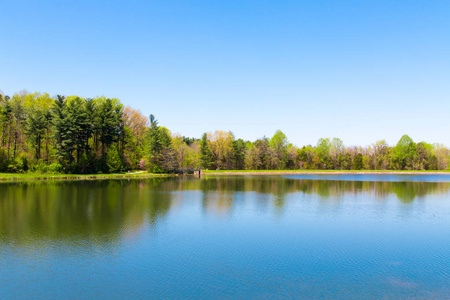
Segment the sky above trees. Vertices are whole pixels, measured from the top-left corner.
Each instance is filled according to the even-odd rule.
[[[319,138],[339,136],[346,145],[366,145],[384,138],[393,146],[405,132],[416,141],[424,140],[450,145],[449,99],[450,91],[450,3],[443,1],[377,1],[373,2],[297,1],[53,1],[19,1],[0,1],[0,33],[3,45],[0,49],[0,89],[7,95],[22,89],[68,95],[117,97],[126,105],[137,107],[147,116],[152,113],[173,132],[200,138],[204,131],[224,130],[248,140],[255,140],[281,129],[296,145],[315,144]]]

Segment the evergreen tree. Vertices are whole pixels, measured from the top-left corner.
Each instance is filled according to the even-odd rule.
[[[205,169],[209,169],[212,165],[213,157],[211,149],[208,143],[207,135],[208,134],[204,133],[200,142],[200,157],[201,167]]]
[[[24,98],[20,95],[15,95],[11,101],[11,107],[13,119],[14,128],[13,137],[13,160],[16,156],[17,148],[19,136],[24,130],[27,116],[25,111],[25,107],[23,102]],[[11,125],[10,128],[10,137],[9,139],[11,143]]]
[[[102,145],[101,155],[104,156],[106,150],[113,142],[117,142],[120,135],[120,126],[122,119],[122,105],[120,104],[114,103],[112,99],[107,98],[105,99],[101,98],[99,106],[98,105],[95,121],[95,126],[97,131],[99,135],[99,140]]]
[[[86,140],[90,139],[91,133],[91,125],[88,118],[86,111],[85,101],[79,97],[75,97],[70,99],[65,103],[66,119],[72,135],[72,138],[76,153],[76,163],[78,164],[80,160],[81,156],[85,152],[86,148]]]
[[[353,161],[353,165],[352,169],[355,170],[362,170],[363,168],[363,155],[360,153],[358,153],[354,156]]]
[[[149,166],[149,171],[156,173],[173,170],[176,166],[176,159],[174,151],[170,134],[167,128],[158,126],[158,122],[154,115],[150,115],[150,128],[148,132],[148,140]]]
[[[53,136],[55,140],[55,144],[56,156],[59,161],[64,165],[67,160],[69,165],[70,167],[74,159],[73,153],[76,148],[76,144],[73,135],[72,120],[70,115],[68,114],[66,102],[64,96],[58,95],[54,106],[52,110],[53,126]]]
[[[106,162],[108,169],[108,171],[112,173],[121,172],[123,168],[123,161],[121,155],[120,155],[116,145],[114,143],[108,150],[106,154]]]
[[[148,142],[149,164],[149,171],[153,172],[158,171],[156,168],[158,164],[157,162],[158,160],[158,156],[161,152],[162,148],[162,146],[159,139],[159,129],[158,122],[155,117],[155,116],[151,114],[150,117],[150,128],[148,132]]]
[[[11,126],[12,114],[12,109],[9,100],[10,100],[9,96],[5,96],[3,101],[4,103],[1,116],[2,130],[1,144],[4,148],[7,144],[7,142],[8,130]],[[9,149],[9,144],[8,147]]]
[[[233,168],[236,170],[243,170],[245,167],[245,143],[242,139],[238,139],[233,141]]]
[[[35,147],[35,157],[38,161],[41,157],[41,141],[46,129],[46,118],[44,114],[41,110],[34,109],[29,112],[26,124],[27,124],[27,133],[29,138],[32,142],[33,149]]]
[[[171,171],[178,167],[175,152],[174,150],[170,133],[168,129],[164,127],[159,127],[159,139],[162,146],[161,152],[158,154],[157,159],[158,166],[162,171],[167,172]]]

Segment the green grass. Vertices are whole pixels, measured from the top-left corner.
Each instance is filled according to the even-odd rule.
[[[84,180],[107,179],[135,178],[164,177],[175,176],[168,174],[157,174],[145,172],[141,172],[139,173],[124,173],[102,174],[50,174],[28,173],[0,173],[0,181],[12,181],[35,180]],[[441,173],[449,173],[450,170],[424,171],[425,170],[403,170],[399,171],[393,170],[321,170],[205,170],[203,171],[206,175],[211,174],[225,173],[223,174],[244,173],[254,174],[257,173],[272,173],[285,172],[308,173],[314,172],[321,173],[340,173],[338,172],[353,173],[367,172],[376,173],[400,173],[409,172],[432,173],[438,172]]]
[[[383,173],[392,172],[399,173],[410,172],[433,173],[437,172],[442,173],[446,173],[450,172],[450,170],[206,170],[202,171],[206,174],[215,173],[266,173],[289,172],[293,172],[304,173],[308,172],[329,173],[337,173],[341,172],[350,173],[358,173],[362,172]]]
[[[27,173],[0,173],[0,180],[3,181],[31,180],[78,180],[101,179],[139,178],[152,177],[166,177],[171,176],[166,174],[156,174],[143,172],[141,173],[124,173],[102,174],[49,174]]]

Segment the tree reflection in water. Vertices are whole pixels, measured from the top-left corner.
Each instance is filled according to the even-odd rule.
[[[126,236],[136,234],[146,226],[153,228],[157,226],[160,219],[165,217],[175,202],[184,200],[184,193],[195,191],[199,192],[199,199],[204,213],[224,215],[231,213],[234,206],[245,202],[247,195],[257,194],[259,203],[262,207],[271,205],[280,211],[286,204],[286,196],[291,194],[316,195],[323,201],[345,201],[345,196],[359,194],[383,200],[393,195],[402,203],[407,204],[431,194],[448,194],[450,182],[396,182],[315,180],[295,179],[274,176],[270,177],[254,177],[209,177],[198,179],[191,177],[120,180],[6,183],[0,184],[0,236],[22,241],[40,240],[45,238],[71,240],[75,241],[79,238],[88,239],[94,244],[98,242],[118,243]]]

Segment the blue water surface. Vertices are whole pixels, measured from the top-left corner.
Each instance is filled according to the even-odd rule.
[[[334,175],[319,176],[292,176],[220,177],[89,181],[33,183],[8,183],[0,185],[0,299],[46,298],[71,299],[99,298],[104,299],[143,298],[180,299],[306,298],[311,299],[450,299],[450,184],[446,177],[374,175]]]

